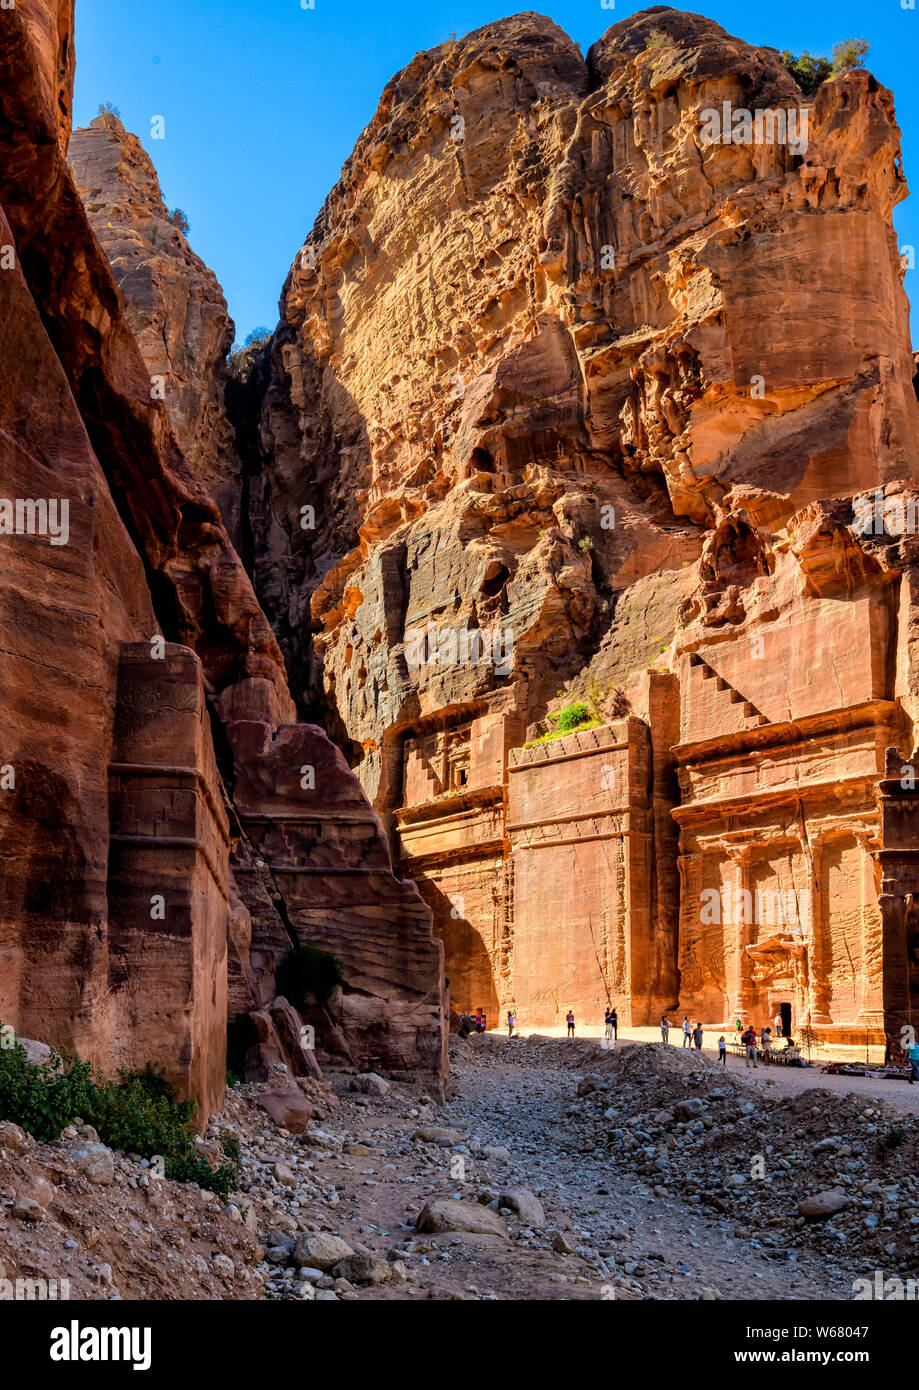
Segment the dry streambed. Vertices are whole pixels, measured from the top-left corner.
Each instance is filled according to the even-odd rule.
[[[725,1073],[711,1059],[670,1047],[632,1045],[610,1052],[586,1041],[485,1037],[453,1042],[450,1096],[442,1106],[418,1089],[370,1075],[300,1083],[314,1115],[291,1134],[256,1104],[265,1087],[244,1086],[228,1092],[224,1114],[212,1119],[201,1148],[216,1155],[220,1131],[230,1130],[240,1142],[243,1178],[228,1207],[193,1186],[157,1180],[136,1156],[109,1154],[87,1132],[67,1131],[58,1144],[38,1144],[10,1125],[0,1126],[0,1278],[69,1279],[71,1298],[181,1298],[302,1300],[851,1298],[854,1281],[880,1271],[915,1277],[919,1244],[916,1120],[873,1096],[810,1089],[786,1096],[768,1078]]]

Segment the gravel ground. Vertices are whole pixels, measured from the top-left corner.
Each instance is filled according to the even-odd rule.
[[[39,1145],[8,1124],[0,1137],[0,1277],[69,1278],[72,1297],[355,1300],[772,1300],[851,1299],[858,1279],[919,1276],[919,1129],[913,1088],[900,1083],[822,1077],[817,1071],[747,1070],[739,1059],[722,1069],[710,1055],[636,1041],[605,1050],[596,1040],[491,1035],[451,1040],[451,1079],[443,1105],[406,1083],[340,1074],[298,1083],[315,1112],[302,1135],[278,1128],[256,1101],[266,1087],[248,1084],[228,1091],[223,1115],[213,1117],[200,1151],[220,1159],[218,1139],[227,1129],[239,1140],[243,1178],[226,1208],[191,1185],[155,1180],[146,1162],[90,1145],[106,1172],[81,1168],[79,1146],[95,1136],[67,1131],[58,1144]]]
[[[593,1041],[485,1036],[451,1043],[453,1077],[449,1098],[442,1107],[393,1083],[384,1096],[353,1095],[344,1077],[335,1079],[334,1107],[321,1121],[327,1140],[310,1142],[310,1178],[299,1207],[291,1208],[290,1191],[253,1186],[262,1236],[270,1255],[263,1267],[268,1297],[491,1299],[850,1299],[854,1281],[880,1270],[915,1274],[915,1123],[907,1115],[894,1148],[883,1143],[898,1115],[867,1093],[853,1100],[851,1078],[845,1089],[807,1087],[785,1095],[777,1076],[718,1068],[713,1059],[671,1047],[631,1045],[607,1052]],[[272,1263],[271,1245],[286,1217],[295,1227],[337,1235],[374,1268],[378,1283],[341,1277],[334,1268],[303,1274],[295,1258]],[[415,1230],[426,1202],[445,1197],[453,1214],[500,1207],[507,1234]],[[828,1192],[833,1212],[807,1218],[798,1209],[799,1202]],[[304,1139],[282,1139],[294,1159],[304,1151]],[[433,1126],[445,1131],[438,1139],[418,1138],[417,1130]]]

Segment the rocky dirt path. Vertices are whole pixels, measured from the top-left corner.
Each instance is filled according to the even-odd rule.
[[[488,1036],[451,1040],[451,1082],[443,1104],[413,1086],[370,1075],[301,1079],[285,1118],[302,1133],[279,1128],[260,1103],[265,1085],[233,1087],[201,1142],[201,1153],[218,1162],[229,1136],[240,1144],[241,1180],[228,1205],[192,1185],[157,1179],[146,1159],[107,1150],[88,1129],[69,1128],[56,1143],[40,1144],[9,1123],[0,1126],[0,1280],[67,1280],[74,1299],[529,1300],[852,1299],[858,1278],[872,1281],[876,1272],[919,1278],[919,1120],[895,1106],[912,1091],[894,1086],[879,1097],[849,1078],[844,1092],[815,1076],[789,1090],[778,1073],[719,1067],[712,1058],[673,1047],[635,1043],[605,1051],[596,1041]]]
[[[345,1079],[336,1080],[337,1101],[322,1117],[322,1138],[308,1137],[310,1189],[323,1189],[321,1212],[308,1195],[293,1212],[283,1192],[265,1191],[259,1220],[269,1297],[405,1299],[700,1299],[850,1299],[855,1266],[843,1267],[838,1244],[816,1250],[790,1217],[746,1211],[739,1194],[720,1209],[703,1206],[700,1191],[713,1176],[709,1160],[701,1165],[686,1120],[663,1125],[672,1138],[667,1170],[637,1173],[598,1141],[589,1095],[575,1096],[586,1071],[609,1057],[592,1043],[487,1038],[454,1044],[452,1095],[442,1107],[391,1084],[384,1096],[352,1094]],[[449,1213],[517,1203],[522,1214],[503,1210],[508,1235],[465,1231],[419,1232],[414,1225],[425,1204],[438,1198],[450,1201]],[[648,1058],[656,1111],[686,1099],[685,1069],[703,1067],[706,1085],[725,1080],[710,1061],[659,1056],[661,1049],[632,1049]],[[343,1239],[354,1254],[351,1264],[331,1265],[319,1236]],[[764,1147],[754,1128],[734,1164],[743,1183],[748,1151]],[[290,1139],[288,1158],[303,1150],[304,1139]],[[318,1249],[323,1270],[305,1261]],[[315,1228],[297,1248],[297,1231]]]

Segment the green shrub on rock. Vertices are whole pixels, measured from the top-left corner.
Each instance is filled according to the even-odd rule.
[[[93,1077],[91,1065],[70,1054],[62,1056],[53,1051],[50,1060],[38,1065],[29,1062],[24,1048],[18,1043],[0,1048],[0,1120],[11,1120],[43,1143],[57,1140],[65,1127],[78,1117],[94,1127],[101,1141],[113,1149],[163,1158],[166,1178],[195,1183],[225,1198],[240,1180],[239,1152],[224,1142],[224,1151],[230,1161],[214,1168],[197,1153],[191,1128],[197,1108],[193,1101],[179,1102],[169,1081],[149,1065],[141,1072],[122,1071],[118,1082]]]

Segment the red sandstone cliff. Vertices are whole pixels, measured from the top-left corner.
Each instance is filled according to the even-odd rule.
[[[170,219],[152,162],[136,137],[125,130],[117,115],[101,113],[88,128],[72,132],[67,154],[91,227],[110,262],[126,318],[151,377],[151,394],[165,403],[178,445],[219,507],[235,543],[238,537],[241,491],[234,433],[225,414],[224,398],[228,377],[227,354],[233,342],[234,328],[217,278],[192,251],[185,234]]]
[[[73,6],[31,2],[3,13],[0,52],[0,311],[5,325],[0,423],[0,498],[4,499],[0,622],[3,791],[0,800],[0,1018],[23,1033],[73,1047],[106,1069],[152,1062],[198,1100],[205,1115],[220,1105],[225,1080],[228,940],[238,1009],[270,999],[276,956],[298,938],[294,921],[259,962],[252,959],[247,889],[237,890],[229,865],[247,854],[237,813],[218,773],[212,727],[229,789],[244,782],[258,788],[262,816],[272,823],[275,783],[293,775],[280,752],[293,738],[297,757],[334,767],[335,754],[321,730],[291,725],[293,710],[279,648],[211,499],[175,439],[196,429],[179,391],[176,428],[155,394],[106,257],[93,233],[65,159],[73,65]],[[366,1037],[358,1049],[369,1062],[442,1074],[441,956],[417,892],[393,877],[383,838],[374,825],[364,840],[379,844],[361,923],[377,967],[345,961],[345,1039],[357,1014]],[[307,815],[296,812],[297,793],[286,793],[284,845],[305,874],[316,846],[307,831],[319,814],[331,837],[363,799],[351,775],[337,768],[325,780],[317,776]],[[343,912],[328,881],[336,866],[324,859],[311,917],[332,933]],[[226,725],[211,720],[219,698]],[[394,1000],[413,1016],[405,1025]]]
[[[391,81],[287,277],[279,328],[261,364],[260,474],[251,480],[255,583],[286,655],[298,697],[322,703],[434,912],[458,1002],[495,1011],[516,1002],[522,1022],[559,1022],[567,1005],[596,1014],[611,997],[636,1019],[683,999],[712,1018],[793,998],[795,1020],[879,1028],[885,972],[877,895],[884,849],[877,808],[886,741],[912,744],[910,562],[879,568],[849,524],[838,560],[800,542],[823,501],[914,478],[919,416],[892,208],[906,194],[892,96],[865,70],[832,78],[806,97],[773,50],[751,47],[703,17],[658,7],[613,25],[586,58],[550,20],[524,13],[418,55]],[[764,931],[711,928],[701,962],[699,885],[733,880],[749,885],[801,882],[822,903],[800,959]],[[609,724],[523,755],[513,751],[575,693]],[[751,113],[749,142],[709,142],[703,134],[726,107]],[[867,742],[851,771],[825,734]],[[756,766],[736,793],[718,758]],[[778,138],[755,135],[755,112],[782,117]],[[853,897],[840,885],[853,876],[875,886]],[[762,634],[770,645],[765,665],[749,658]],[[810,689],[803,704],[789,693],[795,680]],[[631,709],[645,731],[615,722]]]
[[[557,26],[536,15],[515,16],[419,56],[392,80],[287,279],[261,421],[266,463],[255,576],[283,645],[299,671],[311,601],[317,684],[341,719],[371,792],[382,805],[392,799],[383,747],[388,729],[520,681],[514,698],[530,725],[599,647],[606,687],[667,648],[703,537],[731,484],[767,485],[796,504],[909,473],[917,418],[904,296],[890,210],[905,193],[891,96],[865,72],[846,74],[805,99],[774,51],[753,48],[700,17],[660,8],[622,21],[591,49],[587,62]],[[486,628],[498,620],[514,629],[514,659],[506,676],[405,669],[409,636],[431,620]],[[807,110],[810,138],[803,156],[787,145],[702,145],[700,112],[722,104]],[[316,530],[303,529],[303,507],[316,508]],[[653,631],[635,633],[650,606]]]
[[[280,327],[248,378],[249,419],[234,453],[220,397],[226,320],[220,287],[183,240],[153,242],[164,213],[152,167],[134,139],[108,119],[77,135],[71,158],[119,282],[117,290],[60,154],[67,110],[68,26],[50,7],[32,6],[15,34],[3,97],[10,158],[0,196],[16,245],[21,336],[10,427],[10,477],[34,491],[36,457],[58,478],[75,467],[76,579],[49,602],[44,557],[14,548],[3,646],[17,653],[14,689],[27,691],[36,662],[49,666],[54,760],[47,762],[37,703],[9,702],[19,761],[31,770],[3,830],[16,855],[6,933],[10,1007],[49,1037],[63,1012],[71,1034],[109,1061],[115,1036],[148,1049],[158,1028],[199,1094],[215,1088],[224,1007],[218,993],[200,1007],[205,978],[227,979],[231,1017],[249,1016],[260,1067],[291,1023],[280,1007],[269,1016],[275,963],[295,939],[329,947],[345,965],[346,988],[323,1048],[356,1061],[438,1074],[443,1062],[439,935],[456,1003],[541,1025],[616,1003],[623,1021],[645,1022],[676,1003],[711,1022],[783,1009],[838,1041],[896,1036],[919,988],[914,782],[917,397],[891,209],[905,194],[892,98],[867,72],[846,73],[804,96],[773,50],[752,48],[704,18],[659,7],[616,24],[584,58],[550,20],[522,14],[418,56],[389,85],[285,283]],[[783,118],[786,138],[708,143],[702,132],[726,108]],[[138,912],[164,877],[153,844],[172,850],[165,896],[176,912],[143,973],[147,926]],[[253,590],[178,436],[227,514],[247,516]],[[563,738],[523,745],[574,694],[588,699],[594,718]],[[95,638],[76,725],[67,646],[87,613]],[[66,449],[41,412],[24,413],[28,380],[57,380]],[[327,720],[377,809],[372,812],[342,756],[314,724],[294,724],[281,651],[300,707]],[[145,1003],[164,974],[173,982],[167,1027]],[[158,629],[175,642],[155,668],[148,638]],[[38,207],[55,237],[50,253],[28,217]],[[165,407],[150,399],[150,376],[170,377]],[[49,932],[47,882],[63,885]],[[180,346],[198,343],[194,373]]]

